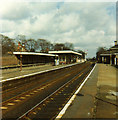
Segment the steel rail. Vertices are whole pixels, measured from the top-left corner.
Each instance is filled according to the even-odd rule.
[[[28,90],[20,94],[18,94],[18,95],[11,98],[7,100],[0,103],[1,104],[5,105],[3,104],[13,101],[15,99],[17,99],[23,96],[28,93],[35,91],[37,89],[41,89],[43,87],[48,86],[48,84],[53,84],[53,82],[55,82],[61,79],[63,79],[61,78],[59,78],[54,81],[50,81],[41,85],[42,86],[35,87],[34,89]],[[63,77],[64,78],[68,77],[70,75],[66,75]],[[74,70],[71,72],[74,73],[76,71]]]
[[[24,118],[24,117],[28,117],[26,116],[33,111],[35,109],[49,98],[54,95],[54,94],[58,92],[63,88],[73,81],[77,80],[77,79],[83,75],[82,71],[83,73],[83,70],[78,74],[75,75],[77,76],[75,76],[63,85],[51,94],[44,99],[32,108],[29,110],[24,114],[17,119],[18,120],[20,120]],[[85,69],[87,70],[84,69],[86,71],[88,72],[88,68]],[[84,78],[86,75],[85,73]],[[90,71],[90,70],[89,69],[89,71]]]
[[[41,85],[30,90],[25,91],[25,92],[18,94],[18,95],[11,98],[0,103],[1,104],[3,104],[9,102],[14,99],[18,99],[16,98],[21,97],[24,95],[37,89],[41,89],[40,88],[48,85],[45,84],[49,84],[53,81],[49,81],[49,82],[44,83]],[[64,75],[64,77],[69,77],[66,75]],[[58,80],[62,78],[60,78],[55,81],[57,81]],[[74,69],[72,72],[75,71]],[[6,91],[7,93],[9,92],[7,91]]]

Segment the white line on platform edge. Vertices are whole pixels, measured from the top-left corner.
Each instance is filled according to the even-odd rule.
[[[95,68],[96,67],[96,63],[94,67],[89,74],[85,79],[83,82],[74,94],[64,107],[60,112],[55,119],[56,120],[58,120],[62,118],[62,117],[65,113],[68,108],[75,98],[77,93],[79,92],[85,83],[88,79],[91,74]]]

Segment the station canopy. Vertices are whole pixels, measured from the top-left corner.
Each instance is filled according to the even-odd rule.
[[[29,52],[13,52],[13,54],[18,55],[33,55],[46,56],[52,56],[50,57],[59,56],[57,55],[51,54],[41,53]]]
[[[65,50],[61,51],[49,51],[49,53],[54,54],[71,54],[80,55],[81,57],[82,54],[74,51],[68,50]]]

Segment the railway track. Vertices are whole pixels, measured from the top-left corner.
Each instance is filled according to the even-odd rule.
[[[93,67],[90,63],[86,63],[79,66],[75,66],[75,69],[72,68],[65,69],[64,71],[58,71],[62,73],[64,73],[59,76],[61,77],[56,77],[59,73],[56,74],[55,78],[49,77],[49,73],[48,76],[49,78],[53,80],[41,80],[39,81],[43,83],[40,85],[38,85],[31,89],[26,89],[26,91],[22,92],[19,94],[15,94],[14,97],[12,97],[2,102],[2,105],[3,119],[10,118],[14,119],[27,120],[32,120],[33,118],[37,119],[42,118],[54,119],[59,112],[67,102],[73,94],[82,81]],[[8,93],[15,90],[15,88],[12,88],[7,90]],[[27,84],[31,83],[33,82],[29,82]],[[36,84],[36,80],[34,83]],[[70,71],[68,70],[69,69],[70,69]],[[22,88],[21,86],[20,89]]]
[[[19,77],[19,79],[15,79],[10,81],[3,82],[2,85],[2,101],[6,101],[8,99],[24,92],[32,89],[38,87],[42,85],[48,84],[48,82],[52,81],[59,78],[59,77],[62,78],[62,77],[67,75],[69,73],[70,75],[70,70],[72,70],[76,73],[77,70],[76,70],[77,69],[79,70],[80,69],[81,69],[81,67],[83,64],[79,64],[78,66],[80,67],[79,69],[77,67],[76,69],[75,68],[75,66],[65,68],[56,70],[57,71],[50,71],[46,73],[37,74],[32,76],[24,77],[20,79]],[[15,94],[14,92],[15,90]]]

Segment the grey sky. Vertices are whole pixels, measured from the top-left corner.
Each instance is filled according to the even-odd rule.
[[[88,50],[88,57],[92,57],[95,56],[96,51],[98,47],[102,46],[105,47],[109,47],[113,45],[113,43],[116,39],[116,3],[114,2],[7,2],[3,2],[0,6],[0,11],[1,15],[0,18],[0,22],[2,26],[1,33],[10,37],[15,38],[18,34],[22,34],[35,39],[39,38],[43,38],[48,40],[54,43],[59,42],[57,43],[64,42],[72,42],[74,45],[76,50],[79,49],[86,51]]]

